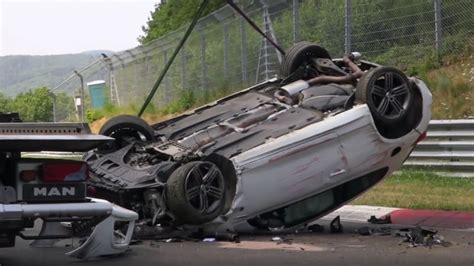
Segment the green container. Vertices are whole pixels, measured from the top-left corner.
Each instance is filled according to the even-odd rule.
[[[91,82],[87,83],[87,85],[89,89],[89,94],[91,98],[91,104],[92,108],[96,108],[99,109],[104,107],[106,103],[106,98],[105,81],[103,80],[98,80]]]

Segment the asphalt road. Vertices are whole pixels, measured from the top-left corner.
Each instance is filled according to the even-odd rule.
[[[124,255],[83,261],[67,257],[63,254],[72,248],[65,245],[71,241],[64,241],[54,248],[30,248],[27,241],[18,240],[15,248],[0,249],[0,266],[41,265],[112,265],[116,266],[161,265],[269,265],[273,266],[280,265],[399,265],[474,265],[474,230],[456,230],[440,229],[440,234],[453,244],[449,247],[436,246],[432,248],[422,247],[408,247],[407,243],[399,244],[402,238],[394,236],[361,236],[354,231],[365,224],[344,223],[344,233],[336,234],[330,234],[325,220],[325,232],[319,233],[293,234],[253,235],[241,236],[241,243],[219,242],[186,242],[168,243],[156,241],[146,241],[132,246],[131,250]],[[288,240],[288,243],[279,243],[271,240],[276,235]]]

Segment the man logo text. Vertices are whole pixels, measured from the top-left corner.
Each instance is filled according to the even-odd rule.
[[[40,187],[42,188],[35,187],[33,193],[34,196],[74,196],[75,194],[75,188],[73,187],[64,187],[60,188],[54,187],[49,188],[45,187]]]

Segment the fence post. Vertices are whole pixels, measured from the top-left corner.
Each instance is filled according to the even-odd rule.
[[[204,32],[202,28],[199,30],[200,38],[201,54],[200,58],[201,68],[201,87],[203,92],[206,92],[207,88],[207,69],[205,57],[206,55],[206,42]]]
[[[165,76],[163,89],[165,94],[165,102],[168,103],[171,101],[170,92],[169,88],[170,88],[169,84],[169,80],[168,76]],[[163,59],[165,65],[168,60],[167,52],[165,49],[163,52]]]
[[[136,68],[135,58],[135,54],[131,52],[131,48],[130,50],[126,50],[125,53],[129,54],[130,58],[128,63],[126,60],[127,59],[125,56],[124,61],[125,62],[127,69],[127,86],[126,88],[130,91],[138,91],[136,88],[137,84],[136,83],[137,79],[136,79],[138,74]]]
[[[435,27],[435,40],[436,50],[439,51],[442,47],[442,41],[443,43],[442,36],[442,21],[441,10],[442,0],[434,0],[434,7]]]
[[[181,85],[183,90],[186,89],[186,51],[184,47],[183,48],[180,52],[181,54],[181,74]]]
[[[292,8],[293,14],[292,13],[293,23],[293,44],[295,44],[299,39],[299,24],[300,20],[299,11],[299,1],[297,0],[293,0],[293,10]]]
[[[249,84],[248,83],[247,62],[247,46],[246,37],[245,26],[245,22],[243,18],[240,18],[240,25],[241,45],[241,59],[242,79],[242,83],[245,85]]]
[[[161,70],[162,72],[162,68],[166,63],[167,62],[162,62],[161,55],[161,53],[159,53],[156,54],[156,60],[157,72],[158,74]],[[159,106],[164,103],[166,104],[167,103],[163,100],[166,95],[166,94],[162,97],[158,96],[159,97],[154,97],[154,102]],[[162,48],[160,46],[159,50],[160,52],[163,50],[161,50]],[[143,102],[145,98],[141,99],[139,99]],[[163,90],[163,86],[159,89]],[[160,93],[158,90],[158,94]],[[146,98],[146,94],[144,94],[145,96]],[[165,93],[167,92],[163,92]]]
[[[228,70],[229,72],[228,65],[228,45],[229,39],[228,28],[228,24],[226,23],[224,23],[223,27],[224,41],[224,45],[223,50],[224,48],[223,61],[224,79],[227,80],[228,76]]]
[[[345,54],[349,54],[350,53],[352,48],[351,45],[351,40],[352,20],[352,5],[351,0],[345,0],[345,26]]]
[[[116,82],[115,75],[115,69],[111,58],[107,56],[104,56],[103,60],[105,65],[108,67],[109,80],[110,100],[111,103],[116,105],[120,107],[121,106],[120,99]]]
[[[147,52],[148,51],[142,50],[143,57],[142,58],[140,61],[140,70],[141,74],[138,78],[137,80],[140,80],[140,76],[142,77],[140,84],[140,93],[145,92],[148,87],[149,82],[148,82],[150,75],[148,74],[149,72],[149,58]]]

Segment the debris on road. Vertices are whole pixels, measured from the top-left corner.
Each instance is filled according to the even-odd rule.
[[[357,228],[357,232],[361,235],[365,236],[374,235],[390,235],[392,234],[392,230],[390,227],[372,228],[365,226],[358,229]]]
[[[134,236],[133,234],[134,240],[138,241],[143,240],[151,240],[163,242],[167,243],[188,241],[197,242],[209,242],[222,241],[238,243],[240,242],[240,238],[238,234],[228,232],[224,232],[204,233],[200,230],[189,230],[179,229],[168,227],[163,227],[159,225],[149,225],[146,223],[140,223],[135,227]]]
[[[324,226],[322,225],[316,224],[315,224],[308,226],[307,229],[309,232],[324,232]]]
[[[443,236],[439,235],[437,230],[423,228],[419,226],[414,227],[416,228],[406,228],[400,229],[395,233],[397,237],[398,236],[404,237],[406,238],[399,243],[409,243],[409,247],[425,246],[430,248],[433,246],[439,245],[444,247],[448,247],[452,245],[451,243],[445,240]]]
[[[133,238],[139,240],[153,240],[173,238],[187,238],[189,233],[182,231],[173,229],[169,227],[154,226],[148,225],[147,226],[146,222],[141,222],[136,225],[134,231]]]
[[[376,224],[390,224],[392,223],[390,215],[389,214],[378,218],[374,215],[373,215],[367,220],[369,223]]]
[[[175,238],[170,238],[165,240],[162,242],[170,243],[183,242],[183,240]]]
[[[217,241],[225,241],[238,243],[240,242],[240,238],[238,234],[227,232],[216,232],[211,234],[206,234],[205,233],[204,238],[213,238]]]
[[[343,227],[340,221],[340,216],[338,215],[331,221],[330,225],[330,229],[331,233],[342,233],[343,231]]]
[[[287,244],[291,245],[292,243],[290,238],[281,237],[275,236],[277,237],[272,237],[272,241],[277,242],[277,245],[282,244]]]
[[[393,229],[389,227],[372,228],[367,226],[357,228],[356,232],[363,236],[380,235],[391,235],[405,238],[398,244],[408,243],[408,247],[412,247],[423,246],[430,248],[437,245],[445,247],[448,247],[452,245],[450,242],[445,240],[443,236],[439,235],[437,230],[424,228],[419,226],[413,228],[409,228]]]

